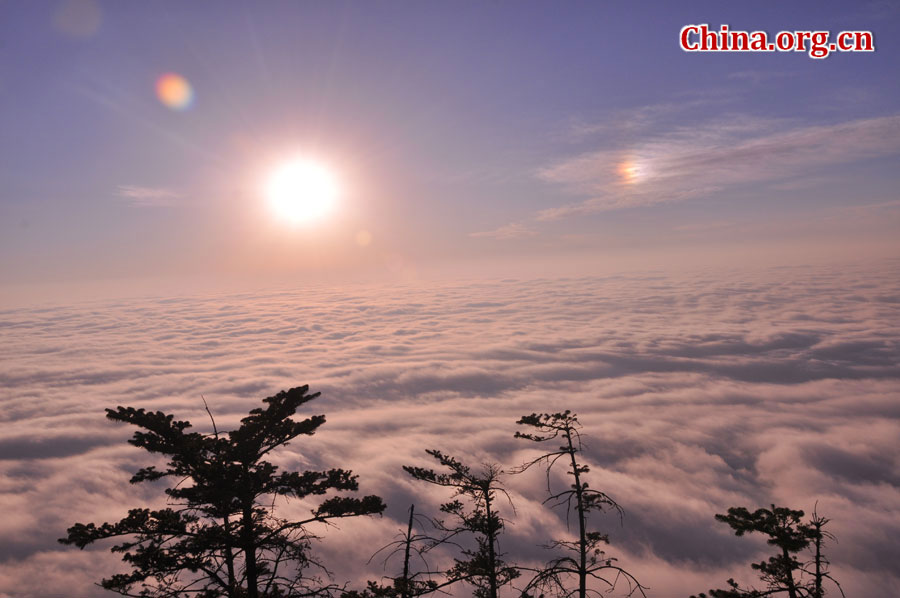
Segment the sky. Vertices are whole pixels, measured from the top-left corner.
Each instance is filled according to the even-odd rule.
[[[383,495],[387,515],[330,529],[318,550],[339,563],[335,576],[356,583],[381,573],[358,565],[395,534],[411,501],[433,511],[446,498],[403,477],[400,465],[425,465],[425,448],[439,448],[476,462],[519,464],[531,454],[512,437],[516,419],[533,411],[575,410],[583,420],[595,482],[626,508],[624,523],[609,522],[613,553],[660,598],[682,597],[752,575],[746,564],[766,553],[762,543],[730,535],[712,516],[732,506],[782,504],[828,515],[839,541],[830,555],[848,597],[898,594],[900,331],[900,82],[900,4],[891,1],[758,3],[688,2],[122,2],[0,0],[0,514],[0,596],[90,598],[104,594],[92,582],[119,565],[103,548],[81,553],[54,542],[74,521],[112,521],[133,504],[159,504],[160,495],[122,483],[146,458],[126,443],[129,431],[104,421],[102,409],[120,404],[165,410],[200,423],[203,394],[223,422],[234,422],[265,397],[305,382],[324,393],[313,409],[329,418],[317,436],[281,456],[284,467],[341,466],[358,471],[362,490]],[[679,49],[681,28],[702,23],[773,34],[783,30],[872,31],[876,50],[812,59],[807,52],[699,53]],[[508,544],[519,562],[537,562],[545,538],[565,533],[565,523],[541,507],[541,484],[520,476],[507,480],[517,509]],[[272,179],[298,160],[323,168],[334,188],[332,209],[306,221],[275,207]],[[303,197],[326,196],[321,185]]]
[[[0,27],[0,167],[4,183],[0,192],[0,274],[10,293],[29,284],[25,299],[51,296],[71,283],[140,285],[219,283],[437,276],[536,270],[550,274],[565,262],[577,273],[635,264],[760,254],[749,261],[897,255],[896,163],[898,143],[897,3],[797,3],[764,9],[745,3],[648,3],[641,8],[605,3],[573,3],[563,9],[549,3],[264,3],[162,3],[134,6],[84,1],[3,3]],[[706,23],[770,32],[798,29],[874,31],[875,53],[835,53],[821,61],[799,53],[687,53],[678,48],[678,33],[685,24]],[[298,154],[322,161],[335,171],[344,192],[331,217],[299,230],[275,219],[265,201],[265,181],[278,165]],[[157,98],[156,83],[167,73],[183,77],[193,91],[187,105],[170,107]]]

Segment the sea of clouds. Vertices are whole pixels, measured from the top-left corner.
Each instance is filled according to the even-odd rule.
[[[129,474],[152,458],[124,442],[134,430],[104,420],[103,408],[121,405],[160,409],[210,429],[200,395],[206,398],[221,428],[233,425],[265,396],[306,383],[323,396],[308,405],[310,413],[325,413],[328,421],[315,436],[293,442],[277,459],[285,468],[344,467],[359,473],[361,492],[382,494],[389,506],[386,517],[346,521],[324,532],[317,550],[341,582],[384,575],[381,559],[365,564],[375,550],[394,538],[411,503],[429,515],[450,495],[407,478],[402,464],[431,465],[424,449],[438,448],[474,464],[494,461],[510,468],[537,454],[527,442],[513,438],[518,417],[527,413],[573,409],[584,425],[590,486],[606,491],[626,510],[623,521],[612,515],[596,521],[610,536],[609,553],[661,598],[678,597],[724,585],[724,579],[753,580],[748,563],[767,554],[762,539],[736,538],[712,516],[738,504],[753,508],[773,503],[825,514],[838,541],[827,549],[848,598],[900,594],[900,264],[888,262],[867,266],[800,267],[578,278],[326,287],[198,297],[119,300],[0,311],[0,596],[77,598],[106,595],[92,583],[122,566],[106,547],[82,551],[55,543],[74,521],[115,521],[130,507],[161,505],[160,487],[128,486]],[[538,545],[566,534],[564,519],[542,507],[544,482],[537,473],[506,478],[516,513],[506,502],[500,507],[510,522],[502,545],[512,561],[531,562],[544,557]]]

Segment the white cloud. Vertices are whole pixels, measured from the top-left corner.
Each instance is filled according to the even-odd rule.
[[[120,185],[117,189],[116,196],[129,200],[131,204],[136,207],[161,207],[174,205],[175,201],[184,195],[170,189],[164,188],[159,188],[145,187],[133,185]]]
[[[535,411],[574,409],[586,427],[592,485],[607,491],[627,509],[624,524],[603,522],[613,541],[609,552],[654,588],[654,596],[687,595],[752,575],[747,563],[760,556],[758,544],[732,536],[712,515],[734,505],[759,506],[775,502],[810,510],[817,500],[840,541],[828,553],[849,596],[893,595],[900,584],[896,536],[900,531],[900,459],[893,448],[900,433],[900,290],[894,264],[881,265],[708,272],[676,276],[655,273],[602,278],[330,288],[198,298],[136,300],[4,311],[0,329],[2,416],[7,423],[0,436],[0,508],[17,516],[3,518],[0,591],[18,596],[103,595],[90,583],[114,569],[115,559],[101,550],[89,556],[104,560],[87,566],[84,553],[54,543],[72,522],[112,520],[128,507],[163,500],[157,489],[128,486],[129,472],[146,463],[148,457],[124,442],[131,431],[105,421],[102,409],[120,404],[166,410],[203,428],[208,422],[199,394],[206,396],[221,428],[231,426],[263,397],[305,382],[324,395],[310,406],[329,422],[313,437],[291,445],[278,459],[285,467],[342,466],[357,471],[362,492],[383,494],[389,505],[388,518],[327,531],[321,549],[341,579],[381,576],[380,564],[364,567],[370,552],[390,539],[411,501],[425,514],[448,496],[419,487],[401,474],[400,465],[426,463],[425,448],[440,448],[476,463],[489,459],[514,466],[531,454],[528,445],[512,437],[517,417]],[[535,560],[547,538],[565,534],[565,522],[541,509],[542,486],[524,477],[508,480],[520,515],[511,518],[509,548],[513,560]]]
[[[470,233],[469,236],[478,238],[481,237],[492,238],[502,240],[513,239],[534,236],[539,233],[523,223],[515,222],[500,227],[494,230]]]

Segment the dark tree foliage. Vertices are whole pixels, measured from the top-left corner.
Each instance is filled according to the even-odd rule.
[[[308,526],[341,518],[382,513],[385,507],[379,496],[325,498],[301,521],[288,521],[274,515],[277,497],[300,499],[358,489],[357,477],[345,470],[282,472],[264,457],[301,435],[310,436],[326,421],[322,414],[297,421],[291,419],[298,407],[318,397],[320,393],[308,394],[308,385],[281,392],[264,400],[264,408],[253,409],[236,430],[220,435],[213,419],[214,435],[190,432],[190,422],[174,420],[172,415],[127,407],[107,410],[107,418],[139,427],[129,443],[167,458],[166,468],[144,467],[133,474],[131,484],[171,477],[175,483],[165,490],[170,506],[161,510],[133,509],[119,523],[75,523],[60,542],[83,548],[99,540],[115,538],[121,541],[110,549],[120,554],[132,571],[103,579],[100,586],[123,595],[158,598],[194,596],[201,598],[291,598],[326,594],[337,588],[320,577],[328,572],[311,557],[311,542],[315,537]]]
[[[533,577],[525,587],[523,594],[586,598],[589,593],[598,594],[597,585],[608,591],[613,590],[622,580],[626,584],[628,596],[638,593],[645,595],[644,588],[632,575],[616,564],[616,559],[606,555],[602,547],[608,543],[608,535],[591,529],[589,518],[593,512],[616,511],[621,517],[622,509],[606,493],[590,488],[583,476],[590,470],[579,458],[583,448],[580,431],[581,427],[576,415],[567,410],[560,413],[526,415],[516,422],[532,432],[516,432],[515,437],[539,443],[559,443],[546,453],[519,467],[516,471],[520,473],[536,465],[543,465],[546,469],[548,497],[543,503],[565,508],[567,523],[571,515],[575,515],[578,536],[576,540],[554,540],[547,548],[561,551],[561,555],[549,561],[544,567],[532,571]],[[552,489],[551,471],[561,459],[567,475],[572,476],[572,483],[567,489],[557,492]]]
[[[452,517],[451,521],[435,518],[434,525],[444,533],[441,542],[449,542],[460,535],[471,534],[475,537],[476,549],[462,549],[462,559],[456,559],[453,567],[445,573],[447,579],[440,587],[463,581],[472,584],[475,598],[496,598],[501,587],[509,583],[519,575],[518,569],[503,562],[499,547],[499,537],[505,525],[496,508],[498,494],[506,494],[499,481],[501,471],[497,465],[486,465],[479,471],[473,472],[471,468],[452,457],[435,450],[427,451],[447,472],[441,472],[419,467],[403,466],[413,478],[435,485],[454,489],[454,497],[465,497],[468,505],[457,499],[443,504],[440,509],[443,513]]]
[[[771,509],[760,508],[753,512],[743,507],[731,507],[726,515],[718,514],[714,518],[729,525],[738,537],[750,533],[760,533],[768,537],[767,543],[776,548],[776,553],[766,561],[750,564],[766,585],[765,589],[743,588],[731,578],[727,582],[729,587],[725,589],[710,590],[709,595],[702,593],[690,598],[758,598],[786,593],[789,598],[821,598],[825,595],[824,580],[831,580],[843,595],[839,585],[828,572],[828,562],[822,551],[824,539],[835,539],[824,527],[829,520],[814,513],[813,518],[808,522],[803,522],[804,511],[771,505]],[[812,547],[812,561],[800,561],[796,555]]]

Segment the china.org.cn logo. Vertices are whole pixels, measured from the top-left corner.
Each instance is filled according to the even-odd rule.
[[[726,24],[722,24],[718,29],[711,29],[708,24],[693,24],[682,27],[679,36],[679,43],[682,50],[689,52],[805,52],[813,59],[824,59],[834,52],[875,52],[874,37],[872,31],[843,31],[833,34],[826,30],[806,30],[780,31],[771,40],[766,31],[758,30],[751,31],[732,29]]]

